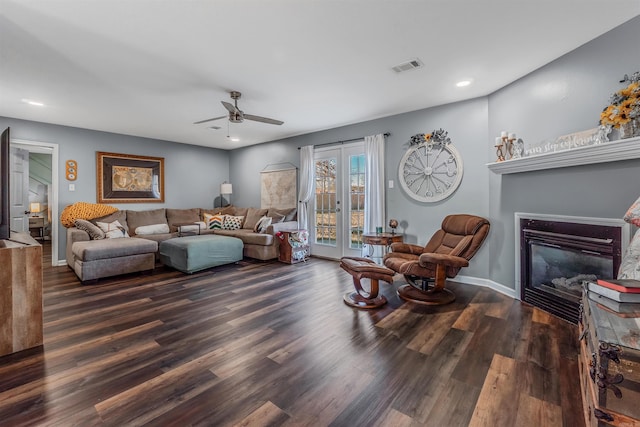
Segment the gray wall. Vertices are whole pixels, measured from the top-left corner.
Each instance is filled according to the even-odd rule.
[[[229,155],[227,151],[131,136],[0,117],[0,130],[10,126],[12,139],[18,139],[58,144],[59,148],[59,213],[68,205],[80,201],[96,203],[96,152],[101,151],[159,157],[164,157],[165,175],[165,203],[112,204],[120,209],[149,209],[161,207],[213,207],[214,198],[219,196],[219,184],[225,180],[229,180]],[[71,159],[78,161],[78,179],[73,182],[76,190],[72,192],[67,188],[70,182],[65,179],[64,161]],[[66,249],[66,229],[59,224],[59,257],[63,257]]]
[[[558,136],[597,127],[600,113],[608,105],[609,95],[625,86],[618,83],[623,76],[640,70],[640,16],[626,23],[489,96],[489,142],[504,129],[518,133],[528,145],[550,140]],[[491,201],[489,215],[492,222],[490,279],[513,288],[515,272],[514,212],[526,212],[593,217],[622,218],[627,209],[640,194],[637,184],[640,160],[627,161],[506,175],[490,175],[489,197]],[[486,150],[495,160],[495,151],[490,148]]]
[[[622,76],[640,70],[640,17],[636,17],[619,27],[487,97],[409,113],[232,151],[230,157],[231,181],[234,185],[234,201],[241,205],[258,205],[260,200],[259,172],[270,163],[287,162],[299,165],[297,147],[342,140],[386,132],[391,133],[386,142],[386,180],[393,179],[396,183],[395,189],[387,189],[387,217],[407,221],[408,241],[424,244],[446,214],[461,212],[474,213],[488,217],[492,224],[489,240],[463,274],[490,280],[513,289],[515,272],[514,211],[583,216],[620,218],[640,193],[634,184],[640,160],[496,176],[487,169],[486,163],[495,161],[494,139],[503,130],[515,132],[530,145],[566,134],[597,127],[600,113],[607,104],[610,95],[622,87],[618,82]],[[441,127],[448,131],[464,162],[464,176],[461,186],[453,196],[434,205],[418,203],[409,198],[397,184],[397,173],[399,161],[407,147],[410,135],[431,131]]]

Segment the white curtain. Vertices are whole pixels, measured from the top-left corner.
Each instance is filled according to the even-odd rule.
[[[314,150],[312,145],[301,147],[300,152],[300,189],[298,197],[298,228],[308,230],[308,203],[313,196],[314,180],[314,174],[315,170],[314,165]]]
[[[385,230],[385,187],[384,182],[385,176],[384,163],[384,134],[369,136],[364,137],[364,146],[366,163],[365,180],[365,199],[364,204],[365,210],[364,227],[365,233],[375,232],[376,227],[381,227]]]

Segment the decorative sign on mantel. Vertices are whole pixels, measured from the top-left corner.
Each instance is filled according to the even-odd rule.
[[[611,126],[600,126],[600,127],[587,130],[558,137],[555,141],[544,141],[536,145],[525,149],[525,155],[529,156],[546,153],[567,150],[575,148],[599,144],[609,141],[608,136],[611,131]]]
[[[497,162],[487,164],[487,167],[493,172],[500,175],[550,169],[560,168],[601,163],[631,160],[632,159],[640,159],[640,137],[624,139],[609,143],[592,145],[579,147],[571,150],[565,150],[540,154],[507,161]]]

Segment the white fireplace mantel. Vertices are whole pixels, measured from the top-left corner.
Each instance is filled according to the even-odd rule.
[[[486,165],[491,171],[497,174],[508,174],[574,166],[619,161],[640,158],[640,137],[636,137],[622,140],[617,140],[601,144],[582,147],[561,151],[552,152],[499,162],[489,163]]]

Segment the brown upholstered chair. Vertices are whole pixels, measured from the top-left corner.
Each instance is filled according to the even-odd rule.
[[[422,304],[446,304],[455,300],[455,294],[444,287],[446,278],[452,278],[456,276],[461,268],[468,266],[470,260],[480,247],[488,234],[490,227],[489,221],[481,217],[465,214],[456,214],[445,217],[440,230],[436,231],[425,247],[403,243],[394,243],[390,246],[392,251],[384,256],[384,265],[398,273],[403,274],[408,283],[398,289],[398,295],[403,299]]]

